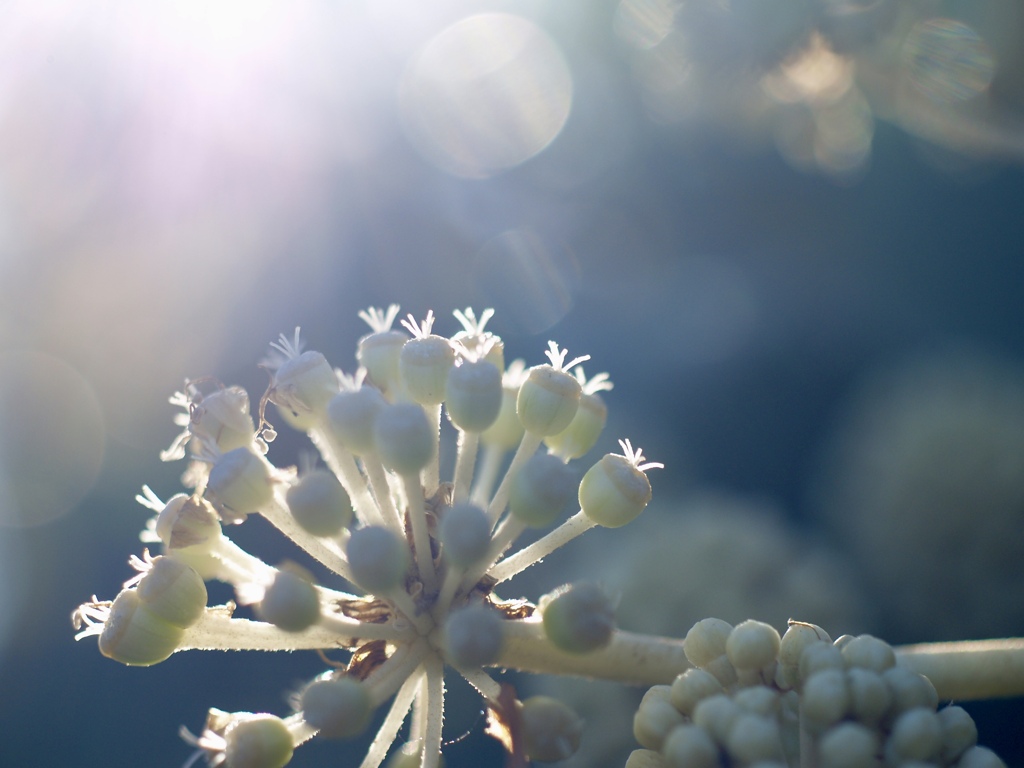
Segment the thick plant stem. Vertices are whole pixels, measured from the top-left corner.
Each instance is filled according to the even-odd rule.
[[[513,668],[522,671],[545,674],[561,674],[615,681],[637,685],[669,684],[676,676],[691,666],[684,655],[682,639],[648,636],[622,631],[615,632],[610,643],[603,648],[587,654],[571,654],[558,650],[545,636],[541,622],[533,618],[507,622],[504,626],[504,647],[494,666]]]
[[[915,671],[928,677],[935,687],[941,700],[972,700],[1024,696],[1024,638],[1003,639],[934,643],[905,646],[895,648],[900,662]]]
[[[505,622],[504,627],[505,645],[495,667],[506,667],[532,673],[573,675],[640,685],[669,684],[679,674],[691,666],[684,655],[682,639],[637,634],[619,630],[615,632],[609,645],[591,653],[576,655],[560,651],[547,640],[540,620],[532,618]],[[935,687],[940,699],[961,701],[1005,697],[1024,696],[1024,638],[925,644],[896,647],[900,663],[928,677]]]

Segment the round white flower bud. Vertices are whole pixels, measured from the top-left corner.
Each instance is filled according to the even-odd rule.
[[[190,429],[194,437],[205,443],[215,445],[221,453],[252,444],[255,429],[249,410],[249,397],[242,387],[233,386],[218,390],[204,397],[192,408],[190,416]]]
[[[879,745],[878,735],[875,731],[859,723],[844,722],[830,729],[821,736],[818,745],[818,763],[821,768],[877,768],[879,763],[877,756]]]
[[[522,439],[524,432],[524,428],[516,412],[516,404],[519,391],[518,387],[503,386],[501,402],[497,419],[481,435],[481,441],[486,445],[492,445],[506,450],[510,450],[516,447]]]
[[[961,706],[947,706],[937,712],[942,729],[942,738],[941,759],[942,763],[948,765],[956,762],[965,751],[977,743],[978,731],[973,719]]]
[[[857,667],[881,672],[895,665],[896,659],[893,649],[885,642],[871,635],[860,635],[849,640],[841,649],[845,664],[849,667]]]
[[[903,712],[914,708],[921,707],[934,711],[938,704],[938,695],[931,681],[926,677],[902,666],[897,665],[883,672],[882,676],[892,695],[892,705],[888,715],[888,719],[894,719]]]
[[[632,751],[628,757],[624,768],[666,768],[666,763],[661,753],[647,749],[637,749]]]
[[[517,399],[517,414],[526,431],[545,437],[557,434],[567,428],[573,419],[578,408],[582,390],[581,384],[572,374],[555,368],[550,365],[540,365],[531,369],[526,379],[520,388]]]
[[[673,729],[684,723],[683,715],[673,707],[670,701],[670,687],[665,685],[655,685],[644,694],[633,720],[633,733],[638,743],[649,749],[660,751],[666,738]]]
[[[738,690],[732,698],[744,711],[754,714],[773,717],[778,713],[780,706],[779,693],[775,690],[764,685],[755,685]]]
[[[644,473],[625,457],[615,454],[607,454],[587,471],[579,486],[579,501],[582,510],[587,517],[599,525],[610,528],[621,527],[636,518],[648,504],[652,494],[650,482]]]
[[[781,639],[778,659],[779,663],[778,674],[779,682],[783,687],[792,688],[798,686],[800,657],[807,646],[818,642],[831,643],[831,639],[826,631],[815,625],[803,622],[791,622]]]
[[[526,754],[530,759],[545,762],[553,762],[568,759],[578,750],[584,725],[583,720],[567,705],[555,699],[544,696],[534,696],[523,701],[520,710]]]
[[[205,584],[199,574],[188,565],[173,557],[159,556],[152,560],[150,569],[145,574],[137,586],[138,597],[150,611],[176,627],[186,628],[196,623],[204,613],[207,600],[207,592]]]
[[[399,380],[399,358],[403,347],[410,338],[407,334],[398,330],[387,330],[368,334],[359,340],[357,350],[357,359],[361,366],[367,370],[367,379],[384,392],[393,392]]]
[[[359,681],[351,677],[343,676],[335,679],[316,681],[307,686],[302,693],[300,704],[305,722],[319,731],[319,735],[331,739],[347,739],[361,734],[369,723],[373,713],[371,697],[365,686]]]
[[[379,412],[374,424],[374,440],[378,454],[385,467],[393,470],[401,475],[415,475],[429,463],[434,455],[436,438],[435,431],[431,426],[421,406],[411,403],[389,404]]]
[[[676,677],[671,686],[670,699],[672,704],[678,711],[687,716],[692,716],[693,711],[699,701],[710,696],[724,692],[722,685],[715,676],[704,670],[696,667],[687,670]]]
[[[548,453],[537,452],[525,463],[512,481],[509,498],[509,510],[516,518],[529,527],[540,528],[550,526],[561,516],[573,495],[576,485],[573,473],[563,461]]]
[[[399,586],[404,580],[410,564],[410,555],[407,543],[390,530],[379,526],[366,526],[353,532],[346,546],[346,552],[352,574],[359,586],[371,593],[384,592]]]
[[[283,720],[271,714],[260,713],[240,717],[230,724],[224,734],[225,745],[224,756],[227,768],[282,768],[290,762],[294,748],[292,736]]]
[[[471,668],[489,665],[499,657],[504,641],[504,629],[503,622],[496,611],[481,605],[471,605],[451,613],[444,625],[444,650],[447,661],[457,667]]]
[[[285,360],[274,373],[274,382],[269,398],[271,402],[300,414],[307,413],[321,414],[330,400],[338,391],[338,381],[335,372],[321,353],[310,350]]]
[[[374,426],[378,413],[387,406],[387,401],[379,390],[371,386],[363,386],[355,390],[347,390],[340,392],[331,399],[327,407],[327,427],[340,444],[355,455],[366,455],[375,451],[374,434]]]
[[[447,379],[455,360],[455,352],[448,339],[435,335],[427,335],[422,337],[410,339],[402,348],[399,357],[399,372],[406,391],[413,400],[423,405],[439,405],[444,399]]]
[[[439,534],[445,558],[457,567],[467,568],[479,562],[488,553],[491,542],[491,523],[485,511],[476,505],[465,503],[457,503],[445,511],[440,523]]]
[[[720,619],[714,618],[707,618],[695,623],[690,629],[684,639],[684,652],[690,663],[697,667],[703,667],[725,653],[727,640],[732,630],[732,625]]]
[[[932,762],[938,758],[942,747],[942,730],[941,723],[934,709],[915,707],[904,712],[897,718],[885,746],[887,761],[890,755],[896,758],[893,765],[912,760]]]
[[[721,764],[719,749],[710,736],[703,728],[692,724],[684,724],[676,727],[669,733],[663,744],[662,755],[670,768],[718,768]]]
[[[451,368],[448,373],[445,390],[445,400],[448,416],[456,427],[469,432],[480,433],[492,426],[497,419],[501,409],[503,392],[501,371],[491,363],[485,360],[476,362],[464,361],[461,365]]]
[[[801,703],[804,721],[811,733],[820,733],[840,721],[849,710],[850,700],[844,672],[839,669],[822,669],[811,675],[804,683],[801,693]]]
[[[725,743],[726,749],[732,759],[748,765],[761,761],[782,760],[783,756],[779,727],[775,719],[761,715],[742,712],[734,720],[728,732]]]
[[[353,516],[352,504],[350,498],[333,473],[322,469],[317,469],[299,476],[299,480],[286,491],[285,498],[289,511],[302,528],[313,535],[323,537],[334,536],[351,524]]]
[[[799,673],[801,682],[805,682],[816,672],[826,670],[841,670],[845,668],[841,651],[833,645],[824,642],[809,644],[802,652],[799,663]]]
[[[172,497],[166,504],[157,517],[155,526],[157,534],[166,549],[176,552],[186,550],[192,553],[208,553],[222,537],[221,524],[214,508],[207,500],[194,495],[179,494]]]
[[[888,686],[880,674],[871,670],[856,667],[848,670],[846,675],[850,698],[850,712],[860,722],[868,726],[875,726],[880,723],[892,704],[892,695]]]
[[[538,605],[541,614],[545,635],[559,650],[575,654],[589,653],[605,646],[610,642],[615,628],[615,612],[611,599],[601,587],[591,582],[580,582],[563,588],[541,598]]]
[[[994,752],[990,749],[979,745],[968,748],[963,754],[957,764],[957,768],[1006,768],[1005,762]]]
[[[310,627],[318,621],[321,614],[319,596],[312,582],[312,576],[297,566],[287,564],[279,570],[270,586],[266,588],[263,598],[256,606],[256,613],[262,619],[288,632],[300,632]]]
[[[165,660],[176,650],[184,635],[184,629],[165,620],[147,608],[135,589],[124,589],[115,599],[111,605],[98,642],[100,652],[106,657],[130,666],[149,666]]]
[[[692,717],[694,724],[703,728],[721,745],[725,745],[730,731],[735,720],[743,713],[733,700],[724,694],[716,694],[700,701],[695,708]]]
[[[770,625],[754,620],[747,620],[735,626],[731,631],[726,642],[726,654],[733,666],[738,670],[756,670],[765,668],[777,660],[781,639],[777,630]]]
[[[567,460],[580,458],[593,448],[604,428],[607,420],[607,406],[598,394],[583,393],[577,411],[569,425],[559,433],[545,437],[544,441],[553,454]]]
[[[221,456],[211,468],[205,493],[216,502],[222,510],[221,514],[225,519],[233,521],[240,520],[270,503],[273,497],[272,482],[267,462],[247,448],[237,448]]]

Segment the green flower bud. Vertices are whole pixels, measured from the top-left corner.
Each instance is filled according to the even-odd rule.
[[[448,339],[435,335],[426,335],[411,339],[402,347],[399,358],[399,370],[402,381],[410,397],[415,401],[423,405],[439,405],[444,399],[447,379],[455,361],[455,352]]]
[[[353,517],[353,511],[350,498],[333,473],[322,469],[318,469],[306,473],[299,478],[298,482],[287,490],[285,497],[290,512],[302,528],[313,535],[322,537],[335,536],[350,525]]]
[[[820,737],[817,749],[819,757],[819,764],[824,768],[870,768],[879,764],[877,757],[879,746],[878,733],[860,723],[844,722],[830,729]]]
[[[707,618],[695,623],[690,629],[684,639],[684,652],[690,663],[697,667],[703,667],[719,657],[725,654],[727,641],[732,629],[732,625],[720,619],[714,618]]]
[[[587,471],[579,485],[579,501],[582,510],[589,519],[600,525],[611,528],[621,527],[634,519],[641,513],[650,500],[652,493],[650,482],[643,471],[627,457],[615,454],[607,454]]]
[[[888,763],[890,756],[896,758],[891,764],[896,765],[909,761],[934,762],[939,757],[942,747],[942,728],[940,719],[934,709],[923,707],[916,707],[903,712],[894,723],[885,750]]]
[[[855,667],[846,671],[847,686],[850,694],[850,706],[851,714],[860,722],[868,726],[875,726],[880,723],[892,704],[892,695],[882,676],[878,673],[864,668]]]
[[[569,425],[559,433],[546,437],[544,441],[553,454],[567,460],[580,458],[593,448],[605,427],[607,416],[607,407],[600,395],[583,393],[576,413]]]
[[[471,668],[489,665],[498,659],[504,641],[503,622],[495,610],[481,605],[472,605],[450,613],[444,627],[444,649],[447,661],[457,667]]]
[[[808,645],[819,642],[830,643],[831,639],[826,631],[812,624],[790,620],[787,630],[781,638],[779,653],[779,667],[777,675],[780,683],[783,687],[792,688],[797,687],[799,680],[799,670],[800,658],[804,650]]]
[[[282,768],[290,762],[294,747],[293,738],[282,718],[273,715],[262,713],[239,717],[227,728],[224,734],[225,743],[224,756],[227,768]]]
[[[725,694],[716,694],[700,701],[695,708],[692,717],[693,723],[705,729],[718,743],[725,744],[734,723],[743,713],[739,706]]]
[[[322,354],[314,351],[306,351],[288,359],[275,371],[273,387],[270,394],[270,401],[281,407],[289,409],[298,414],[321,414],[330,400],[338,391],[339,386],[336,374]]]
[[[942,739],[941,762],[945,765],[952,765],[968,749],[976,744],[978,736],[977,728],[972,718],[961,706],[947,706],[937,712],[942,728]]]
[[[530,759],[545,762],[553,762],[567,759],[577,752],[579,747],[584,724],[583,720],[567,705],[555,699],[544,696],[534,696],[523,701],[520,710],[526,753]]]
[[[853,638],[840,649],[847,668],[856,667],[882,672],[896,664],[896,658],[893,649],[885,642],[870,635],[863,635]]]
[[[581,582],[563,588],[541,598],[538,608],[541,612],[545,634],[557,648],[568,653],[580,654],[594,651],[607,645],[611,640],[615,627],[614,607],[611,599],[601,587],[591,582]]]
[[[723,692],[722,684],[711,674],[705,670],[694,667],[680,674],[672,683],[670,693],[671,703],[682,715],[691,716],[698,702],[705,698]]]
[[[454,505],[445,512],[441,521],[439,533],[445,558],[457,567],[466,568],[478,563],[488,553],[491,542],[491,523],[484,510],[474,505],[466,503],[460,503]]]
[[[573,473],[563,461],[550,454],[541,452],[535,454],[525,463],[512,481],[509,499],[510,512],[520,521],[530,527],[539,528],[550,526],[561,516],[571,498],[576,487]]]
[[[449,370],[445,388],[445,399],[448,416],[456,427],[468,432],[481,433],[496,422],[501,408],[503,393],[501,371],[491,363],[486,361],[465,361]]]
[[[237,521],[269,504],[273,498],[273,488],[268,464],[263,458],[256,455],[248,448],[237,448],[221,456],[211,468],[205,493],[218,504],[223,517],[230,521]]]
[[[665,740],[662,751],[665,760],[671,768],[718,768],[722,764],[719,758],[719,751],[713,740],[703,728],[692,724],[684,724],[676,727],[670,732]]]
[[[346,546],[346,553],[353,576],[361,587],[371,593],[384,592],[399,586],[404,580],[410,564],[410,555],[406,543],[390,530],[379,526],[366,526],[353,532]]]
[[[262,600],[255,606],[257,614],[260,618],[288,632],[300,632],[315,624],[319,620],[321,611],[319,597],[312,581],[312,575],[293,564],[285,564],[277,573],[272,584],[267,587]]]
[[[149,609],[139,596],[136,589],[125,589],[113,601],[98,642],[100,652],[107,657],[130,666],[149,666],[167,659],[177,648],[184,636],[184,629],[169,622]]]
[[[778,631],[773,627],[765,623],[753,620],[748,620],[739,624],[732,629],[726,643],[726,653],[732,665],[738,670],[758,670],[769,666],[777,659],[781,640]]]
[[[764,761],[783,761],[783,757],[779,727],[776,720],[762,715],[742,712],[734,720],[727,734],[725,745],[730,757],[741,764],[748,765]]]
[[[636,739],[642,746],[653,750],[660,751],[669,733],[678,726],[684,724],[684,718],[670,703],[670,687],[665,685],[652,686],[644,695],[633,719],[633,732]]]
[[[409,337],[406,333],[396,330],[384,330],[363,336],[358,342],[357,359],[361,366],[366,369],[368,381],[384,392],[393,392],[399,380],[399,359],[401,352]]]
[[[525,430],[516,412],[516,407],[520,383],[516,382],[515,386],[503,385],[501,402],[497,419],[481,435],[481,441],[486,445],[493,445],[506,450],[510,450],[516,447],[522,439]]]
[[[821,733],[841,720],[850,709],[850,699],[845,674],[841,669],[833,668],[816,671],[804,682],[801,693],[801,703],[803,719],[809,731],[816,734]]]
[[[357,455],[366,455],[375,451],[374,438],[374,424],[379,412],[387,406],[387,401],[379,390],[371,386],[364,386],[354,390],[345,390],[334,396],[327,407],[328,427],[343,447]]]
[[[305,721],[318,730],[321,736],[332,739],[347,739],[361,734],[369,723],[373,713],[373,707],[369,693],[364,685],[354,678],[343,676],[335,679],[316,681],[306,687],[301,696],[301,707]]]
[[[204,581],[194,569],[174,557],[160,556],[153,559],[150,567],[138,584],[137,593],[140,600],[156,615],[174,626],[186,628],[196,623],[204,613],[207,600],[207,591]]]
[[[374,439],[378,454],[384,466],[402,475],[414,475],[426,466],[434,456],[436,438],[435,431],[431,426],[421,406],[410,403],[390,404],[379,412],[374,424]]]
[[[526,431],[545,437],[558,434],[568,427],[577,412],[581,395],[581,385],[572,374],[555,368],[550,365],[542,365],[532,368],[519,390],[517,401],[517,414]]]

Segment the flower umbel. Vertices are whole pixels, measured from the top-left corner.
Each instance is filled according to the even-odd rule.
[[[410,723],[401,759],[432,768],[440,761],[446,675],[462,675],[485,699],[494,732],[518,759],[563,759],[578,747],[583,722],[564,705],[548,700],[520,700],[485,669],[492,667],[598,676],[649,684],[669,679],[687,666],[681,642],[652,642],[614,629],[612,603],[596,585],[560,589],[547,603],[547,620],[527,600],[502,601],[493,589],[591,527],[625,525],[645,508],[651,494],[643,454],[622,440],[622,455],[607,454],[579,478],[568,462],[589,452],[604,425],[605,406],[596,393],[611,388],[604,373],[589,380],[569,370],[588,357],[572,358],[550,341],[546,363],[526,371],[519,360],[504,370],[501,340],[483,328],[493,313],[455,312],[462,329],[450,339],[432,333],[434,316],[402,322],[412,337],[390,329],[399,307],[360,312],[373,331],[359,342],[359,369],[350,376],[331,368],[322,355],[283,335],[262,364],[273,377],[253,423],[246,392],[217,383],[204,392],[193,382],[171,400],[189,412],[178,420],[184,430],[162,459],[192,458],[183,480],[191,490],[163,502],[147,487],[138,500],[156,513],[143,532],[142,540],[161,546],[162,555],[131,559],[138,573],[111,602],[92,598],[72,615],[79,637],[97,635],[102,654],[128,665],[148,666],[188,649],[348,651],[345,667],[328,670],[297,693],[291,715],[210,710],[204,732],[190,740],[210,764],[238,768],[275,768],[288,764],[295,748],[311,738],[344,739],[360,736],[379,706],[388,709],[361,768],[376,768],[385,760],[407,719]],[[318,585],[306,570],[293,564],[270,565],[236,546],[224,532],[224,525],[242,523],[251,514],[260,514],[318,563],[353,585],[351,594]],[[307,431],[327,468],[277,468],[265,456],[276,433],[268,420],[272,404],[288,424]],[[457,436],[456,463],[451,483],[438,477],[443,409]],[[225,581],[235,589],[235,602],[208,607],[205,580]],[[552,529],[533,544],[515,552],[514,542],[527,527]],[[588,410],[584,421],[575,420],[583,401]],[[580,509],[570,516],[567,507],[575,496]]]

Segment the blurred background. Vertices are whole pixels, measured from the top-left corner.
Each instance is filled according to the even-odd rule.
[[[69,613],[92,594],[111,599],[126,578],[147,512],[132,500],[146,482],[164,499],[178,491],[181,466],[158,461],[178,430],[167,398],[188,377],[212,376],[261,394],[267,376],[255,366],[273,338],[296,327],[337,366],[353,371],[359,309],[396,302],[419,318],[433,308],[441,334],[457,331],[452,309],[493,306],[507,355],[538,364],[551,337],[612,375],[609,426],[597,454],[627,436],[667,468],[652,475],[656,501],[633,527],[590,535],[509,585],[531,599],[568,580],[593,573],[623,595],[623,627],[682,635],[700,617],[815,620],[835,635],[870,631],[894,643],[1024,634],[1024,4],[1014,0],[535,0],[517,2],[264,0],[89,3],[0,0],[0,722],[0,766],[179,766],[190,756],[177,727],[200,731],[208,708],[286,712],[286,694],[322,668],[316,655],[182,654],[152,669],[126,669],[72,638]],[[621,765],[632,744],[629,719],[638,695],[587,683],[561,689],[592,723],[579,765]],[[446,718],[448,767],[500,763],[471,696]],[[972,705],[983,743],[1023,766],[1024,700]],[[303,747],[293,765],[357,764],[366,744]],[[248,523],[231,536],[273,563],[278,543],[270,531]],[[270,457],[286,465],[302,441],[281,440]],[[521,678],[522,691],[550,683]]]

